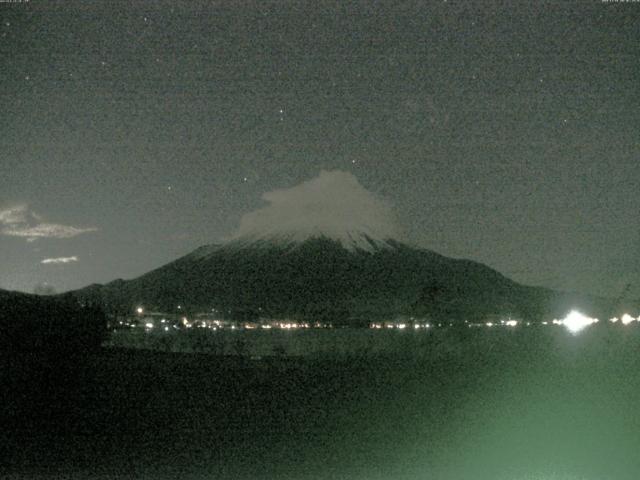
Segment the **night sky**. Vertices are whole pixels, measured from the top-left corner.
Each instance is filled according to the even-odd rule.
[[[243,215],[264,206],[263,193],[289,188],[334,170],[353,174],[365,189],[392,205],[408,242],[451,256],[481,261],[520,282],[617,296],[629,282],[640,297],[640,134],[640,32],[640,3],[586,2],[382,2],[137,2],[52,2],[0,3],[0,288],[30,291],[45,283],[58,291],[140,275],[200,246],[234,235]]]

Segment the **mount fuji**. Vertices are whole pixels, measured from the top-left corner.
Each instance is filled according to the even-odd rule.
[[[580,308],[593,316],[610,314],[615,305],[609,300],[583,295],[562,293],[543,288],[522,285],[475,261],[448,258],[429,250],[404,243],[387,204],[363,188],[353,175],[343,172],[322,172],[318,177],[292,188],[270,192],[262,196],[268,205],[244,216],[236,233],[222,243],[206,245],[181,258],[132,280],[117,280],[105,285],[93,285],[74,293],[81,298],[100,302],[109,308],[128,311],[138,305],[170,312],[182,305],[183,311],[209,311],[213,309],[235,319],[294,318],[352,324],[388,319],[403,315],[438,321],[480,321],[498,316],[535,320],[563,316],[572,308]]]
[[[240,237],[221,244],[206,245],[181,258],[133,280],[117,280],[105,285],[94,285],[75,292],[78,297],[121,311],[131,311],[138,305],[173,313],[179,304],[184,311],[219,311],[229,318],[254,321],[259,318],[291,318],[356,325],[404,316],[447,322],[481,321],[498,316],[535,320],[546,318],[560,318],[573,308],[580,308],[593,315],[608,315],[614,307],[610,301],[585,295],[565,294],[543,288],[524,286],[477,262],[448,258],[429,250],[416,248],[392,239],[373,238],[363,233],[350,232],[348,236],[330,237],[324,234],[302,238],[284,236],[272,237]]]

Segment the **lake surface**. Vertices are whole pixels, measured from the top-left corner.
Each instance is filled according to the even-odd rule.
[[[0,444],[4,478],[367,479],[417,479],[566,480],[637,479],[640,473],[640,327],[597,324],[574,336],[561,328],[443,329],[430,332],[324,331],[315,334],[320,344],[336,342],[335,355],[320,353],[299,357],[269,356],[259,359],[239,356],[169,353],[130,349],[105,349],[86,358],[68,359],[3,358],[3,416]],[[311,348],[313,336],[294,336],[276,337],[289,353]],[[361,343],[368,348],[341,348]]]

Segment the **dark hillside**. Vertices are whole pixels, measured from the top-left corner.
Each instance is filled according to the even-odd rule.
[[[74,293],[82,299],[100,303],[111,309],[130,311],[136,304],[171,312],[181,305],[191,310],[206,311],[213,308],[227,316],[238,319],[255,319],[261,317],[285,317],[353,324],[404,315],[439,321],[483,320],[493,316],[500,316],[534,320],[564,316],[571,308],[582,308],[591,315],[604,317],[615,312],[613,302],[593,297],[567,294],[518,284],[485,265],[472,261],[448,258],[428,250],[415,248],[395,241],[387,241],[388,248],[375,248],[371,250],[348,250],[335,240],[319,237],[297,243],[259,242],[203,247],[173,262],[130,281],[119,280],[103,286],[95,285]]]

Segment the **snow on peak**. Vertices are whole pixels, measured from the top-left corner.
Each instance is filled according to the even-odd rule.
[[[311,238],[324,237],[338,241],[346,248],[368,250],[389,247],[388,240],[401,238],[400,231],[396,225],[391,208],[382,200],[364,188],[351,173],[340,171],[322,171],[319,176],[288,189],[275,190],[264,194],[262,198],[269,204],[243,216],[238,229],[228,240],[232,241],[253,242],[259,240],[272,241],[285,239],[290,242],[300,242]]]
[[[336,241],[349,251],[364,251],[373,252],[382,249],[392,249],[397,247],[390,241],[393,239],[374,239],[363,233],[359,232],[341,232],[333,234],[319,230],[316,232],[298,232],[287,234],[278,233],[272,235],[264,234],[260,236],[254,235],[249,235],[230,239],[225,245],[226,247],[243,248],[267,248],[275,246],[287,249],[294,249],[298,245],[306,241],[316,239],[326,239]]]

